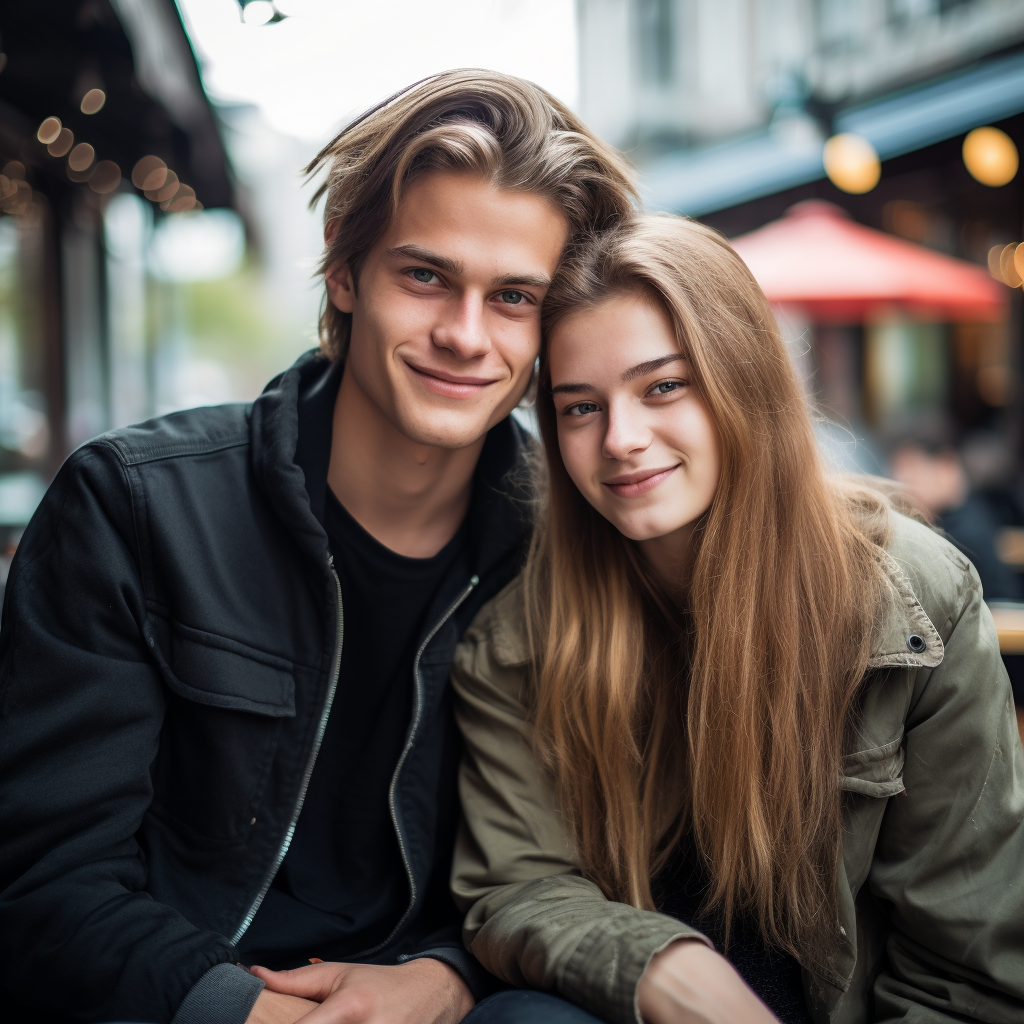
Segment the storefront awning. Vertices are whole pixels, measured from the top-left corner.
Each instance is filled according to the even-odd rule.
[[[822,156],[823,139],[811,119],[795,118],[722,144],[671,153],[645,168],[643,184],[646,209],[699,216],[825,178]],[[835,132],[852,132],[869,139],[883,161],[908,153],[1024,111],[1024,53],[1017,54],[837,113],[831,126]]]
[[[802,305],[815,319],[834,322],[859,322],[884,307],[898,307],[926,319],[942,321],[997,321],[1005,316],[1006,290],[982,268],[855,223],[844,211],[830,203],[812,200],[797,204],[782,218],[731,241],[772,303]]]

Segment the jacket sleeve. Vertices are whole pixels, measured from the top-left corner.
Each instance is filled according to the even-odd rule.
[[[100,442],[80,450],[65,464],[26,531],[14,561],[6,593],[0,637],[0,941],[0,988],[13,1003],[64,1019],[170,1021],[188,991],[212,966],[235,958],[224,937],[197,929],[178,913],[145,893],[147,863],[135,837],[153,795],[149,768],[157,752],[164,711],[163,689],[145,637],[145,600],[138,564],[129,481],[117,456]]]
[[[1024,1022],[1024,762],[1008,680],[1000,657],[997,635],[974,568],[953,552],[942,566],[934,565],[915,580],[915,589],[946,646],[942,663],[928,672],[919,671],[905,724],[904,794],[888,801],[868,879],[873,895],[889,913],[890,929],[884,967],[874,986],[876,1021],[949,1021]]]
[[[514,584],[481,612],[455,653],[452,669],[457,718],[466,743],[459,788],[463,811],[453,868],[452,885],[456,903],[467,912],[463,934],[467,946],[488,970],[510,984],[554,992],[616,1024],[639,1022],[636,989],[650,959],[675,939],[705,939],[699,932],[674,918],[608,901],[596,885],[582,877],[564,823],[556,808],[551,783],[534,755],[522,692],[526,679],[525,651],[508,627],[520,617],[516,606],[519,590]]]

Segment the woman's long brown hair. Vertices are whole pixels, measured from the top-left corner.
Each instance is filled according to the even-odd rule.
[[[587,503],[569,478],[559,453],[545,342],[536,408],[546,456],[547,492],[525,573],[529,632],[536,670],[532,695],[537,750],[550,769],[585,872],[612,899],[651,909],[651,883],[687,826],[713,882],[706,905],[721,910],[727,923],[737,911],[754,915],[766,940],[814,963],[839,930],[836,882],[840,852],[840,776],[844,728],[868,659],[871,627],[885,583],[877,553],[888,531],[888,507],[882,494],[827,476],[820,461],[808,410],[768,302],[744,264],[716,231],[680,217],[648,217],[572,247],[545,302],[545,339],[568,317],[618,294],[643,293],[664,305],[691,365],[691,382],[705,402],[718,433],[722,463],[717,493],[695,532],[695,557],[686,608],[676,608],[657,584],[636,548]]]

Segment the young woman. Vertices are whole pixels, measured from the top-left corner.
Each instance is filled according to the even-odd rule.
[[[481,613],[458,650],[452,671],[467,750],[461,780],[465,819],[453,874],[454,894],[467,911],[466,942],[487,968],[510,983],[555,991],[610,1022],[719,1022],[1024,1021],[1024,761],[994,628],[973,568],[941,535],[895,512],[879,490],[827,475],[818,456],[808,413],[767,301],[744,265],[718,234],[689,220],[657,216],[589,240],[571,252],[548,296],[537,408],[546,459],[546,489],[525,574]]]

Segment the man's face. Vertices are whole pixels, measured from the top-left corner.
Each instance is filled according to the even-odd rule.
[[[474,443],[513,409],[525,392],[540,345],[540,306],[567,238],[567,222],[559,210],[543,197],[498,189],[477,175],[437,171],[426,174],[408,186],[392,224],[369,253],[354,287],[348,267],[333,268],[327,275],[328,298],[339,310],[352,313],[352,332],[345,372],[387,419],[415,443],[457,449]]]

